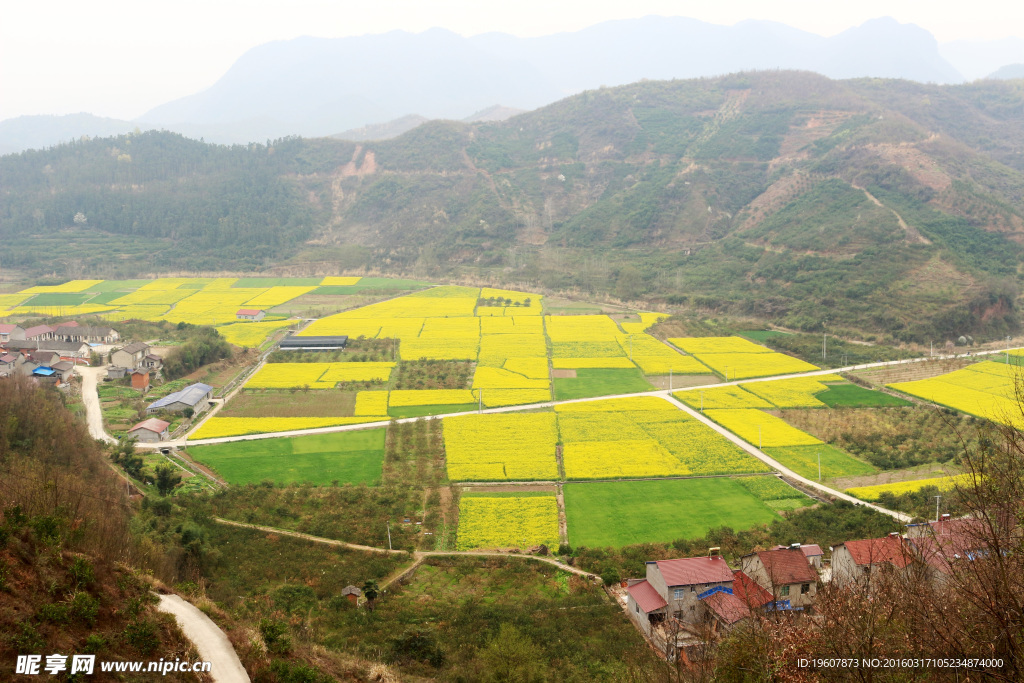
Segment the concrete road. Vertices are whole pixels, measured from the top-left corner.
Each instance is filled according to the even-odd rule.
[[[227,636],[213,621],[197,608],[177,595],[160,595],[159,611],[174,615],[185,636],[196,646],[201,660],[211,662],[211,678],[217,683],[250,683],[250,679]]]
[[[100,367],[76,366],[75,371],[82,379],[82,396],[86,411],[87,423],[90,434],[96,439],[102,440],[108,443],[115,443],[118,441],[104,431],[102,415],[97,389],[98,383],[106,374],[106,370]]]

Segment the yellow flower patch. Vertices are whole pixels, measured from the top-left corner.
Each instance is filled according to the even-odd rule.
[[[285,303],[314,290],[317,287],[299,286],[274,286],[253,298],[245,302],[245,306],[249,308],[255,308],[263,310]]]
[[[388,391],[361,391],[357,393],[354,411],[354,416],[387,416],[388,404]]]
[[[343,362],[341,363],[267,363],[247,382],[246,388],[299,388],[307,386],[314,389],[332,389],[340,382],[387,381],[395,364],[390,362]]]
[[[266,340],[267,336],[276,331],[290,326],[293,321],[281,320],[276,321],[242,322],[225,325],[217,328],[218,333],[228,342],[237,346],[256,348]]]
[[[696,355],[704,353],[711,354],[738,353],[774,353],[771,349],[736,336],[728,337],[705,337],[683,338],[670,338],[668,341],[685,352]]]
[[[582,401],[560,404],[555,407],[556,412],[562,413],[577,412],[589,412],[596,411],[601,412],[624,411],[671,411],[679,414],[679,409],[668,401],[655,396],[643,396],[587,401]]]
[[[523,549],[538,545],[557,546],[559,541],[558,507],[555,496],[503,497],[487,497],[480,495],[467,495],[460,498],[457,549],[464,550],[509,548],[513,547]]]
[[[782,380],[761,382],[754,382],[741,385],[743,389],[762,398],[780,408],[816,408],[825,407],[825,405],[814,396],[830,389],[823,381],[843,381],[839,375],[827,375],[820,377],[794,378]]]
[[[695,388],[690,390],[675,392],[673,396],[692,408],[699,410],[703,409],[772,408],[772,404],[766,400],[745,390],[739,386],[729,386],[706,389]]]
[[[357,284],[362,277],[336,276],[327,276],[320,282],[320,286],[351,286]]]
[[[576,369],[599,368],[633,368],[636,366],[624,356],[622,357],[575,358],[552,358],[552,367],[556,369]]]
[[[504,369],[532,379],[548,379],[550,376],[548,362],[544,357],[537,358],[531,357],[528,358],[517,357],[513,358],[508,358],[503,365]]]
[[[458,416],[444,419],[444,438],[449,479],[460,481],[481,480],[555,480],[558,475],[555,454],[557,435],[554,413],[535,413],[531,414],[494,414]]]
[[[73,280],[60,285],[42,286],[35,286],[21,291],[20,294],[61,293],[74,293],[83,292],[105,281],[103,280]]]
[[[951,490],[957,486],[964,486],[969,484],[971,480],[971,475],[965,474],[955,476],[925,479],[861,487],[848,488],[845,492],[863,500],[872,501],[877,501],[884,492],[899,495],[915,492],[929,486],[934,486],[943,491]]]
[[[929,379],[889,384],[892,388],[917,397],[999,423],[1010,425],[1020,425],[1024,420],[1016,400],[1016,381],[1022,371],[1018,368],[988,361],[968,366],[959,370]]]
[[[451,405],[475,403],[478,398],[469,390],[391,390],[389,400],[390,407],[429,406],[427,405]]]
[[[822,443],[818,439],[788,424],[781,419],[755,409],[705,409],[704,414],[712,420],[755,446],[768,447],[810,445]]]
[[[767,352],[769,353],[723,353],[719,354],[705,353],[694,354],[698,360],[729,380],[744,379],[776,375],[793,374],[817,370],[817,366],[812,365],[803,361],[781,353]]]
[[[484,407],[490,408],[515,405],[524,405],[538,403],[545,403],[551,401],[550,389],[487,389],[475,391],[474,394],[478,395],[482,391],[482,400]]]
[[[473,380],[473,389],[540,389],[547,390],[551,386],[548,379],[530,379],[505,369],[491,367],[477,366]]]

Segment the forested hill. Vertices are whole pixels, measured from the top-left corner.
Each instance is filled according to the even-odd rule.
[[[648,82],[587,92],[500,123],[431,122],[392,140],[357,144],[329,139],[288,139],[246,147],[218,147],[156,132],[79,143],[0,158],[0,265],[33,272],[108,277],[160,270],[242,270],[294,263],[297,270],[322,262],[439,277],[471,271],[503,282],[596,292],[760,317],[809,330],[827,325],[882,330],[924,340],[968,333],[995,336],[1014,328],[1024,222],[1024,81],[984,81],[956,87],[872,79],[837,81],[803,72],[758,72],[712,79]]]

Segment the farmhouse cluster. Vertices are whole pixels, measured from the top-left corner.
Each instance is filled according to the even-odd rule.
[[[669,654],[682,651],[695,639],[724,634],[757,612],[777,612],[813,614],[817,593],[826,583],[838,588],[869,589],[872,581],[914,575],[940,584],[946,580],[955,562],[969,561],[986,552],[975,531],[976,519],[953,519],[944,514],[937,522],[908,525],[906,534],[893,533],[883,537],[843,542],[831,548],[831,562],[822,564],[823,552],[817,544],[781,546],[744,555],[735,570],[713,548],[707,556],[646,562],[646,577],[624,581],[626,610],[632,620],[648,638]]]
[[[81,363],[87,364],[94,347],[114,343],[121,338],[113,328],[82,326],[73,321],[62,323],[58,326],[40,325],[24,328],[16,324],[0,324],[0,377],[18,374],[60,384],[66,383],[72,375],[74,366]]]

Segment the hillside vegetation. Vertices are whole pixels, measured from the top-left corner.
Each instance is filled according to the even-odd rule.
[[[923,341],[969,334],[996,337],[1016,329],[1024,173],[1024,83],[988,80],[961,86],[936,86],[880,79],[837,81],[802,72],[762,72],[699,80],[647,82],[587,92],[499,123],[430,122],[392,140],[365,143],[289,138],[262,145],[220,147],[157,132],[82,142],[0,158],[0,238],[7,247],[3,265],[30,272],[111,277],[158,270],[247,270],[278,266],[297,273],[319,269],[366,269],[442,277],[466,276],[749,316],[809,331],[837,325]]]

